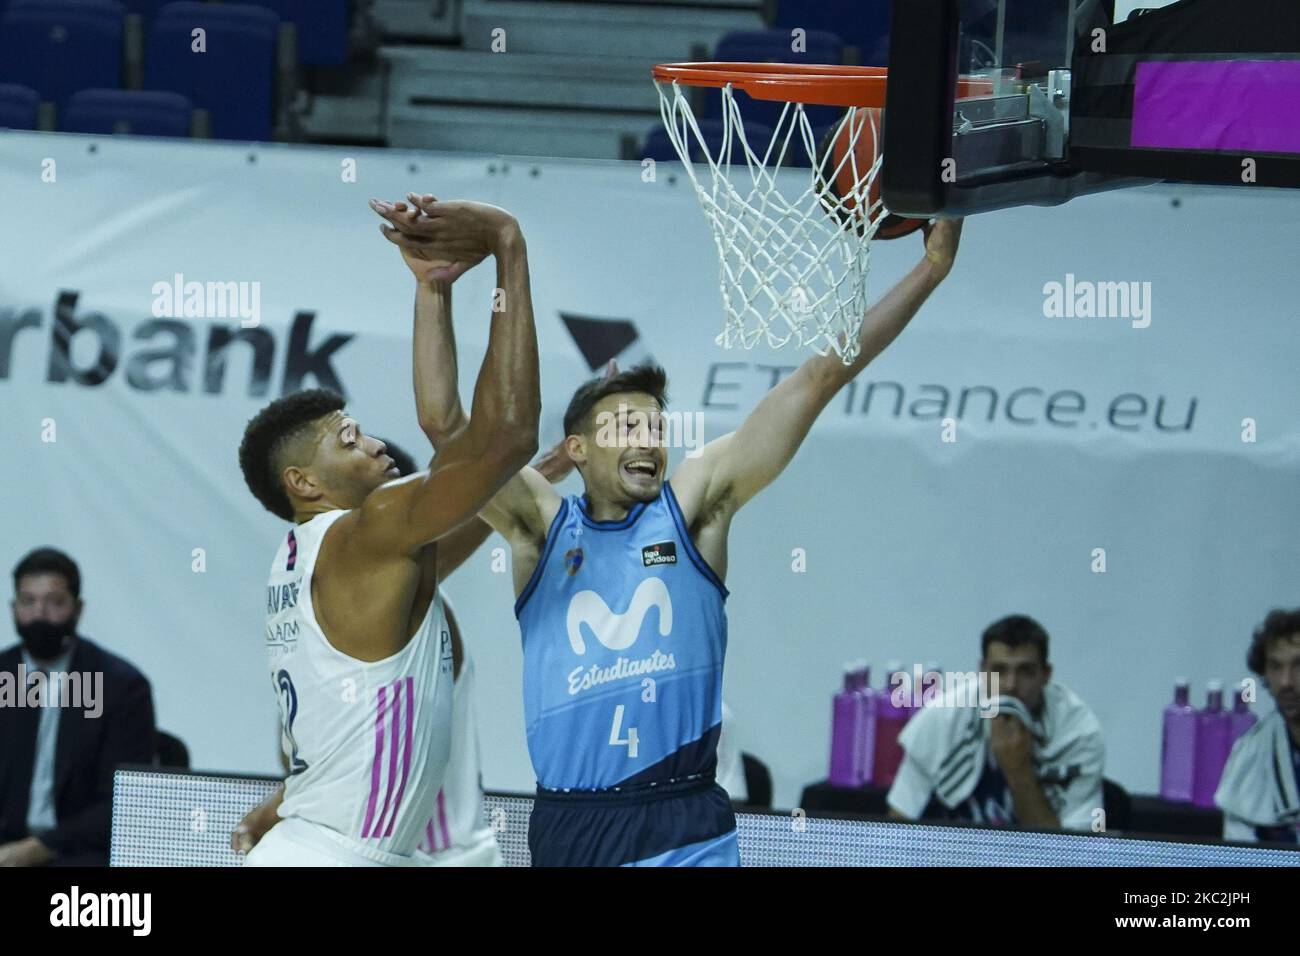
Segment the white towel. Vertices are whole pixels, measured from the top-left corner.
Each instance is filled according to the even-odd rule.
[[[1018,699],[1000,696],[984,712],[997,708],[997,713],[1017,716],[1029,730],[1033,739],[1033,763],[1035,774],[1065,829],[1088,829],[1092,824],[1092,812],[1100,807],[1101,777],[1104,761],[1104,746],[1100,725],[1090,708],[1073,691],[1054,681],[1044,687],[1044,704],[1040,719],[1035,719]],[[967,675],[966,707],[926,706],[907,723],[899,738],[907,754],[933,783],[935,796],[950,810],[968,799],[984,772],[992,720],[981,716],[974,677]]]
[[[1225,813],[1258,827],[1271,827],[1292,824],[1300,819],[1300,802],[1292,760],[1290,742],[1285,720],[1280,712],[1274,711],[1249,730],[1234,744],[1215,795],[1215,802]]]

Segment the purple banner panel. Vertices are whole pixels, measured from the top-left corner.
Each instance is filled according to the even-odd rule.
[[[1137,65],[1133,108],[1132,147],[1143,147],[1234,152],[1300,153],[1300,60],[1202,60],[1198,61],[1148,61]]]

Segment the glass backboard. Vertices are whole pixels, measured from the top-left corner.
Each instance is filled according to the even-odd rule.
[[[956,216],[1020,205],[1060,203],[1080,194],[1165,179],[1231,185],[1300,186],[1300,5],[1293,0],[1151,0],[1152,9],[1119,8],[1126,19],[1116,24],[1114,0],[897,0],[893,5],[882,180],[885,205],[904,216]],[[971,96],[957,96],[958,77],[976,81]]]

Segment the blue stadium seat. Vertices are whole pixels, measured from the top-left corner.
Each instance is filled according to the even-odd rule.
[[[796,26],[811,31],[829,31],[838,35],[844,43],[859,48],[859,62],[863,65],[887,66],[891,9],[891,0],[778,0],[774,22],[775,27],[783,28],[786,35]]]
[[[170,0],[122,0],[128,13],[140,14],[147,25]]]
[[[0,83],[0,128],[24,130],[36,130],[38,125],[40,97],[36,90],[21,85]]]
[[[299,63],[310,66],[338,66],[347,62],[351,9],[350,0],[245,0],[275,11],[284,22],[290,22],[296,25]]]
[[[81,91],[70,97],[60,115],[59,129],[66,132],[101,134],[119,133],[148,136],[189,137],[193,107],[190,100],[178,93],[163,91],[133,91],[92,89]]]
[[[756,31],[739,31],[724,35],[717,43],[714,59],[722,61],[826,64],[840,64],[843,59],[843,41],[836,33],[807,29],[804,51],[796,52],[792,49],[793,40],[790,30],[772,29]]]
[[[117,0],[123,6],[125,14],[141,14],[147,23],[161,7],[172,0]],[[26,2],[30,5],[46,5],[46,0],[0,0],[0,14],[9,6],[16,5]]]
[[[43,99],[60,104],[75,91],[91,87],[117,87],[121,83],[124,11],[121,4],[112,0],[12,0],[0,20],[0,82],[18,83],[35,89]]]
[[[804,51],[793,52],[790,30],[773,29],[761,31],[744,31],[727,34],[718,41],[713,57],[716,61],[827,64],[841,64],[843,59],[843,43],[836,34],[808,29]],[[753,100],[741,92],[737,97],[747,130],[751,122],[774,128],[778,125],[784,104],[777,101]],[[832,107],[808,106],[805,111],[814,127],[830,125],[843,113],[842,109]],[[721,116],[721,99],[716,90],[705,90],[704,117],[717,118]]]
[[[266,141],[272,138],[275,98],[276,52],[280,18],[269,9],[243,4],[208,4],[182,1],[162,6],[149,29],[145,57],[145,86],[151,89],[175,91],[189,98],[195,106],[210,110],[213,138]],[[206,31],[206,53],[191,53],[191,32],[198,27]]]

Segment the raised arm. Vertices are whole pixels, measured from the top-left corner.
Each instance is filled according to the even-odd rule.
[[[340,521],[352,520],[345,532],[353,545],[370,554],[411,554],[471,519],[535,453],[540,405],[537,347],[530,293],[526,246],[517,222],[503,210],[475,202],[432,203],[423,210],[431,221],[423,253],[430,262],[453,263],[430,267],[429,278],[450,281],[489,255],[496,256],[497,286],[503,293],[494,306],[486,354],[475,386],[470,423],[444,442],[429,471],[381,487],[369,495],[361,508]],[[416,363],[421,366],[446,360],[436,353],[416,353]]]
[[[848,367],[835,354],[809,357],[795,372],[771,389],[738,429],[709,443],[698,457],[685,459],[671,480],[680,497],[696,502],[695,514],[722,505],[732,513],[773,481],[788,465],[817,418],[836,393],[874,359],[897,337],[951,269],[961,234],[962,220],[941,220],[925,229],[925,257],[897,284],[866,313],[859,336],[860,354]]]
[[[383,233],[398,249],[417,282],[413,314],[413,383],[418,423],[436,451],[469,423],[460,399],[458,363],[452,324],[452,282],[479,261],[476,255],[454,264],[438,258],[436,232],[440,225],[435,217],[425,213],[417,203],[437,204],[433,195],[418,196],[408,192],[408,203],[382,203],[372,200],[372,206],[390,225],[380,227]]]
[[[451,295],[449,283],[431,280],[419,282],[416,295],[414,340],[415,346],[415,392],[420,426],[436,451],[444,449],[449,441],[467,427],[469,422],[459,398],[456,352],[451,319]],[[439,540],[437,552],[438,581],[443,581],[468,559],[492,533],[493,527],[481,517],[476,517]],[[550,484],[558,483],[572,471],[573,464],[560,443],[548,450],[531,465]],[[511,479],[497,496],[504,503],[514,501],[530,487],[517,475]],[[526,514],[531,510],[540,514],[538,503],[529,495],[518,503],[518,508]]]
[[[420,426],[436,452],[444,448],[451,438],[460,433],[470,422],[459,397],[458,361],[453,330],[451,280],[430,278],[430,273],[447,274],[436,268],[430,249],[436,220],[421,210],[437,202],[432,195],[407,194],[409,202],[374,207],[391,224],[383,233],[396,245],[417,280],[413,334],[413,369],[417,416]],[[477,517],[439,540],[437,555],[438,580],[443,581],[478,549],[494,529],[485,520]],[[514,477],[498,495],[498,512],[513,503],[524,516],[523,523],[532,524],[526,517],[532,512],[540,523],[540,503],[534,500],[526,478]],[[559,443],[545,452],[531,466],[547,483],[556,484],[572,471],[573,463]]]
[[[468,429],[470,418],[465,413],[459,398],[457,357],[452,327],[450,283],[472,265],[460,268],[436,265],[451,256],[435,214],[439,204],[431,195],[408,194],[409,203],[375,208],[389,223],[383,234],[398,247],[418,281],[414,317],[416,411],[423,431],[439,454],[437,462],[451,439]],[[549,483],[561,480],[572,466],[563,453],[552,452],[538,461],[536,469],[525,468],[506,483],[483,511],[483,519],[504,535],[515,552],[526,549],[528,538],[544,537],[561,499]],[[483,542],[489,531],[472,523],[440,543],[439,576],[448,574]],[[510,307],[517,292],[498,282],[494,306]],[[518,568],[520,553],[515,554],[515,563]]]
[[[414,345],[414,390],[418,420],[421,428],[436,451],[467,425],[469,420],[460,400],[456,348],[452,326],[452,295],[450,283],[437,280],[429,280],[418,283],[415,298],[413,339]]]

